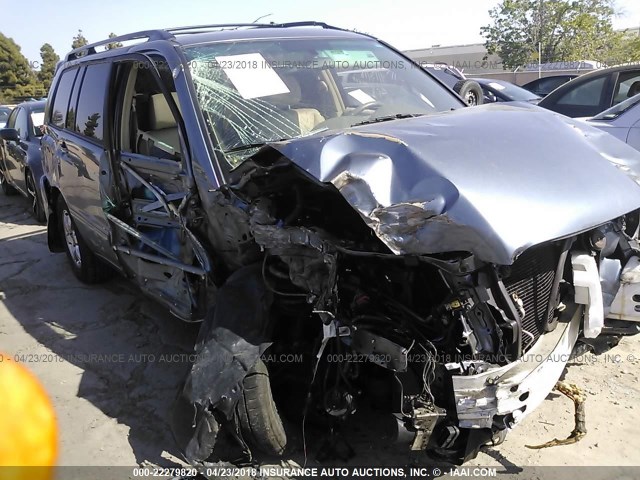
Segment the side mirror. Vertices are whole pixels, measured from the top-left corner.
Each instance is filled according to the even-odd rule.
[[[5,141],[11,141],[18,142],[19,140],[19,135],[17,130],[16,129],[8,128],[2,128],[4,129],[0,129],[0,138]]]

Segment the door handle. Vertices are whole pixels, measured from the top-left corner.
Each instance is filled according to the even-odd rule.
[[[68,150],[66,142],[63,140],[60,144],[60,148],[66,151],[67,150]]]

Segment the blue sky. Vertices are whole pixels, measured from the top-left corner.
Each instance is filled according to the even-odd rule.
[[[345,28],[353,28],[375,35],[401,49],[482,42],[479,28],[489,22],[488,10],[497,4],[499,0],[462,0],[452,1],[416,0],[361,0],[357,1],[323,0],[318,1],[302,0],[226,0],[102,0],[98,2],[83,0],[32,1],[18,4],[13,0],[0,0],[0,32],[12,38],[22,47],[22,51],[29,60],[40,61],[39,48],[45,41],[51,44],[61,57],[70,49],[72,38],[80,27],[89,41],[97,41],[107,37],[110,32],[121,34],[146,29],[210,23],[251,22],[262,15],[273,14],[263,20],[279,22],[305,20],[322,21]],[[624,13],[613,22],[616,28],[640,26],[640,0],[617,0],[618,5]]]

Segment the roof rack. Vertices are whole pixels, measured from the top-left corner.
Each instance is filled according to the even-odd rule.
[[[329,25],[323,22],[309,21],[298,21],[300,22],[277,23],[273,22],[269,23],[236,23],[214,24],[207,24],[191,26],[175,27],[166,29],[146,30],[109,38],[80,47],[73,50],[65,56],[65,61],[69,61],[77,59],[97,53],[96,47],[107,45],[112,43],[143,39],[148,41],[163,40],[170,40],[175,39],[175,35],[194,33],[202,33],[213,30],[229,28],[287,28],[307,26],[311,26],[344,31],[342,28]]]
[[[161,40],[169,40],[175,37],[164,30],[147,30],[114,37],[82,46],[73,50],[65,56],[65,60],[69,61],[96,53],[96,47],[106,45],[113,43],[133,40],[144,39],[148,41]]]

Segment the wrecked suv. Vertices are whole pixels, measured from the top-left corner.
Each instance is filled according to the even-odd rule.
[[[363,411],[390,421],[409,447],[457,464],[473,457],[482,444],[501,438],[544,399],[559,377],[578,336],[597,337],[607,316],[637,321],[637,244],[640,154],[606,134],[562,116],[528,105],[466,107],[460,98],[406,57],[375,38],[315,23],[273,25],[220,25],[141,32],[74,49],[57,70],[46,112],[46,134],[42,141],[47,193],[49,248],[66,254],[78,279],[93,284],[117,270],[185,322],[202,322],[194,362],[175,402],[172,429],[189,462],[204,462],[223,441],[231,440],[248,459],[260,452],[279,455],[312,429],[327,429],[329,442],[316,446],[324,458],[347,453],[335,451]],[[103,51],[102,45],[118,41],[129,46]]]

